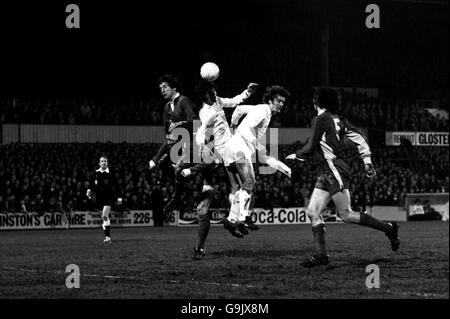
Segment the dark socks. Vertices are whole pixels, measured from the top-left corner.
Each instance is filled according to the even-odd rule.
[[[183,181],[179,181],[177,180],[175,184],[175,188],[174,193],[172,197],[176,202],[180,201],[181,198],[183,193],[184,182]]]
[[[197,248],[203,248],[210,229],[210,217],[209,212],[205,214],[199,215],[198,219],[199,221],[199,230],[198,235],[199,235],[198,239]]]
[[[312,230],[316,247],[317,250],[320,255],[326,255],[326,244],[325,239],[326,229],[324,224],[319,224],[317,225],[312,227]]]
[[[106,237],[110,237],[110,226],[105,226],[104,232]]]
[[[392,228],[390,224],[383,222],[367,214],[361,212],[359,224],[365,226],[382,231],[386,233],[387,233],[391,232]]]

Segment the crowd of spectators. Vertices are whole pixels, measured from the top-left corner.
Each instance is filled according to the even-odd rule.
[[[161,98],[147,99],[118,99],[109,98],[95,99],[41,100],[10,98],[0,98],[0,123],[49,124],[99,124],[122,125],[162,125],[162,108],[164,103]],[[384,98],[384,99],[370,97],[364,94],[348,94],[342,91],[343,99],[342,114],[346,116],[358,126],[383,130],[436,131],[447,131],[449,126],[448,118],[443,118],[438,114],[434,116],[424,108],[411,101]],[[293,95],[287,107],[284,107],[281,113],[273,118],[272,125],[276,127],[309,127],[314,114],[311,97],[305,98],[300,95]],[[441,108],[449,109],[445,102],[441,102]]]
[[[132,144],[126,143],[116,144],[108,143],[82,144],[13,144],[5,145],[0,148],[0,212],[31,212],[89,210],[95,209],[94,203],[85,195],[93,172],[97,169],[100,155],[107,154],[110,166],[114,171],[122,191],[124,204],[116,209],[151,209],[154,203],[162,197],[164,202],[168,201],[174,190],[172,169],[168,167],[148,172],[148,161],[158,148],[159,144]],[[365,179],[362,163],[355,147],[349,147],[342,155],[351,168],[352,177],[351,190],[353,208],[360,209],[375,205],[393,205],[404,206],[406,193],[423,192],[449,192],[448,147],[431,147],[415,148],[406,155],[404,147],[385,147],[373,148],[373,161],[377,170],[377,177],[373,180]],[[261,175],[256,167],[256,185],[252,206],[269,209],[275,207],[303,207],[307,204],[315,182],[315,171],[318,163],[313,160],[300,166],[299,162],[290,163],[293,167],[292,180],[280,173]],[[228,208],[228,186],[224,172],[219,170],[212,182],[217,191],[211,206],[213,208]],[[202,176],[195,176],[188,181],[183,207],[193,208],[202,190]],[[301,146],[298,143],[279,147],[279,156],[281,160]],[[417,165],[411,167],[411,160]]]

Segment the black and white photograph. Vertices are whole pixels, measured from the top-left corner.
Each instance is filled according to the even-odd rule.
[[[276,318],[283,302],[317,299],[449,299],[449,0],[327,0],[131,1],[42,1],[20,0],[0,3],[0,299],[139,299],[157,307],[160,299],[169,313],[178,318]]]

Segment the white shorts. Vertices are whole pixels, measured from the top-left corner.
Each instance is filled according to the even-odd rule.
[[[238,134],[236,134],[226,142],[223,154],[223,161],[225,166],[229,166],[234,163],[241,159],[247,159],[251,161],[253,152],[254,152],[251,147],[249,147],[245,140]]]

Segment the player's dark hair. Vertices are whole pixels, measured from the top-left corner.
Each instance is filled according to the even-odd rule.
[[[99,159],[104,158],[107,160],[108,160],[108,159],[107,155],[103,154],[102,153],[99,157]]]
[[[212,94],[213,89],[216,89],[215,85],[212,82],[204,80],[200,80],[197,84],[195,88],[196,99],[197,98],[201,103],[206,102],[206,97],[208,94]]]
[[[321,88],[315,92],[314,96],[313,97],[313,103],[323,109],[327,109],[330,113],[336,114],[341,104],[342,99],[341,96],[338,91],[335,90],[331,88],[325,87],[326,88]]]
[[[176,77],[171,74],[163,74],[158,80],[158,85],[159,85],[164,82],[165,82],[173,89],[177,89],[177,91],[181,91],[182,90],[181,85],[179,81]]]
[[[289,98],[290,94],[288,90],[287,90],[283,87],[278,85],[274,85],[274,86],[267,87],[266,90],[265,94],[263,96],[263,101],[264,103],[268,103],[271,99],[272,100],[278,95],[285,97],[286,101]]]

